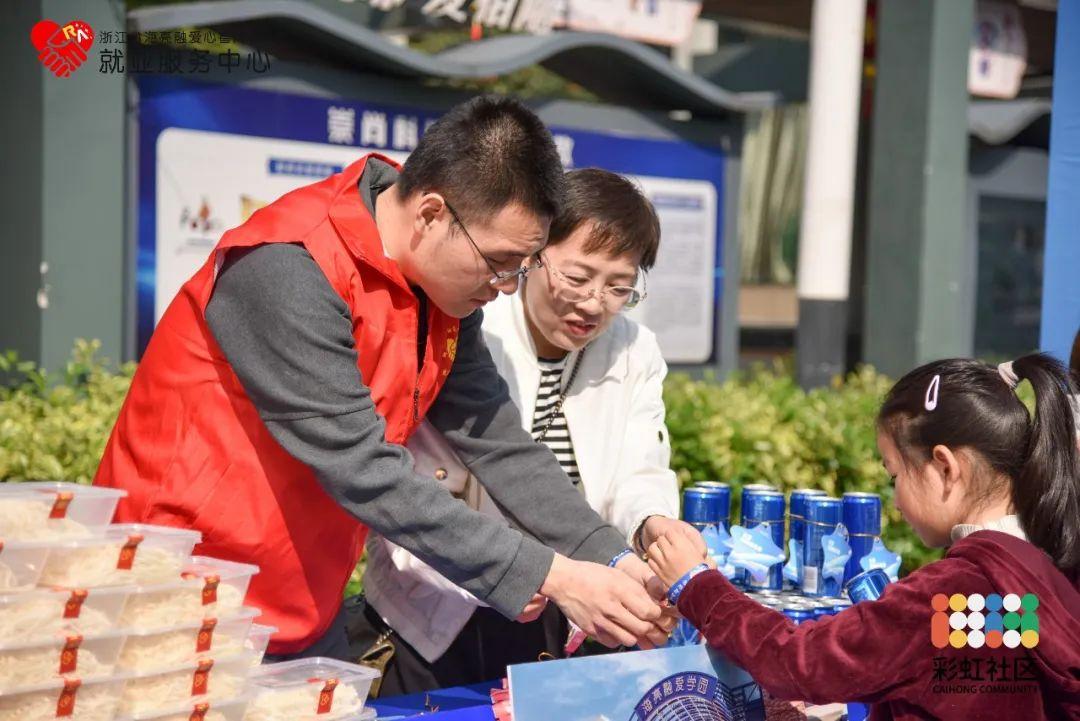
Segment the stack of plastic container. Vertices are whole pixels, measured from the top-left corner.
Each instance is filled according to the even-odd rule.
[[[0,485],[0,720],[34,721],[63,718],[79,721],[111,721],[115,719],[241,719],[248,707],[248,678],[261,661],[273,629],[252,624],[259,611],[242,606],[248,585],[258,567],[190,556],[201,535],[197,532],[158,526],[110,523],[123,491],[61,483],[4,483]]]

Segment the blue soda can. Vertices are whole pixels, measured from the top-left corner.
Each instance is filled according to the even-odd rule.
[[[807,499],[803,554],[802,583],[802,592],[808,596],[821,597],[837,596],[840,592],[840,585],[835,580],[823,578],[824,552],[821,539],[835,531],[842,518],[842,500],[825,496],[812,496]]]
[[[722,525],[726,531],[730,531],[731,486],[727,484],[717,481],[705,481],[695,484],[695,488],[705,489],[717,494],[719,498],[719,513],[715,522],[718,526]]]
[[[800,605],[792,605],[781,608],[783,615],[791,620],[797,625],[811,620],[815,620],[815,614],[813,610]]]
[[[842,498],[843,510],[842,519],[849,535],[849,543],[852,553],[845,567],[844,582],[863,572],[860,560],[872,551],[875,538],[881,535],[882,502],[878,494],[859,492],[844,493]]]
[[[741,520],[744,528],[751,529],[760,525],[765,525],[769,532],[774,543],[781,549],[784,545],[784,524],[785,500],[783,494],[777,491],[744,488],[742,495]],[[749,572],[744,572],[743,580],[746,587],[750,589],[780,591],[783,586],[782,568],[784,563],[780,561],[771,567],[765,580],[761,582],[754,581]]]
[[[815,619],[833,615],[835,614],[831,603],[823,602],[819,602],[811,605],[815,615]]]
[[[683,520],[702,531],[709,525],[716,525],[720,512],[720,497],[715,493],[706,489],[691,487],[683,491]]]
[[[816,489],[798,489],[791,492],[789,500],[789,508],[788,512],[789,526],[788,537],[795,541],[796,548],[795,555],[798,577],[794,588],[801,588],[802,580],[802,561],[805,529],[806,505],[808,498],[816,496],[827,496],[824,491]]]
[[[823,599],[832,605],[832,606],[835,615],[849,608],[853,605],[851,601],[841,597],[834,598]]]
[[[740,502],[740,524],[747,529],[747,497],[762,493],[778,493],[777,489],[770,485],[762,483],[745,484],[741,489]]]
[[[885,587],[890,583],[890,578],[883,569],[873,569],[859,574],[845,584],[844,591],[853,603],[876,600],[883,594]]]

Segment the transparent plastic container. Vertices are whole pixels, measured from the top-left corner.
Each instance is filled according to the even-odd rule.
[[[201,658],[224,657],[244,652],[253,620],[261,613],[258,609],[245,607],[227,617],[216,619],[197,620],[148,631],[130,631],[118,665],[121,670],[143,674],[195,661]]]
[[[244,695],[226,701],[185,703],[167,710],[150,712],[132,716],[118,717],[115,721],[191,721],[195,719],[199,721],[242,721],[249,702],[249,696]]]
[[[179,579],[168,583],[135,587],[127,603],[121,623],[131,630],[150,630],[172,623],[195,621],[223,616],[236,612],[242,607],[252,576],[259,572],[257,566],[197,556],[184,563]]]
[[[123,588],[103,588],[88,590],[39,589],[22,593],[0,595],[0,643],[30,642],[50,639],[57,634],[63,632],[93,635],[116,629],[130,590]]]
[[[279,630],[277,627],[253,624],[249,631],[248,637],[245,643],[245,651],[253,656],[253,666],[257,666],[261,665],[270,641],[273,634]]]
[[[58,718],[67,721],[112,721],[122,699],[127,678],[123,675],[115,675],[107,680],[95,681],[55,680],[14,694],[0,693],[0,719],[24,721],[51,721]]]
[[[53,546],[45,542],[0,541],[0,593],[4,594],[31,590],[37,585],[45,568]]]
[[[226,658],[208,659],[176,666],[153,673],[132,675],[128,681],[118,714],[122,717],[147,715],[159,712],[165,712],[187,704],[215,703],[233,699],[245,693],[245,686],[251,670],[251,657],[242,653]]]
[[[261,666],[252,676],[250,686],[253,697],[244,721],[325,721],[355,717],[363,712],[372,682],[381,675],[377,670],[332,659],[318,657]]]
[[[113,518],[118,502],[127,495],[127,491],[63,482],[35,481],[31,482],[9,482],[0,484],[0,537],[15,540],[48,540],[86,538],[102,534]]]
[[[63,678],[76,678],[88,680],[110,677],[114,673],[126,636],[123,632],[112,632],[95,636],[83,637],[76,634],[59,635],[48,641],[25,644],[0,644],[0,693],[7,694],[31,688]]]
[[[107,527],[101,537],[60,542],[53,544],[46,567],[39,580],[42,585],[69,588],[88,588],[127,585],[138,585],[169,582],[178,578],[194,547],[201,539],[200,532],[169,527],[138,524],[116,524]]]

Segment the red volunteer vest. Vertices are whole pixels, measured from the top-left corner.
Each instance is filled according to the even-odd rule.
[[[272,653],[300,652],[325,632],[340,608],[343,590],[361,552],[367,529],[325,494],[310,468],[288,455],[268,432],[208,328],[204,314],[220,264],[229,249],[277,242],[302,243],[351,311],[360,372],[386,425],[386,441],[402,445],[413,432],[442,387],[455,355],[459,322],[429,304],[427,344],[423,368],[417,368],[418,301],[394,261],[385,257],[375,223],[363,204],[357,187],[367,156],[326,180],[298,189],[256,212],[246,223],[225,233],[206,263],[180,290],[157,326],[133,380],[94,481],[96,485],[124,488],[130,493],[118,509],[117,521],[154,523],[196,529],[204,535],[199,554],[260,565],[261,572],[253,579],[247,602],[264,610],[263,622],[279,628],[270,649]]]

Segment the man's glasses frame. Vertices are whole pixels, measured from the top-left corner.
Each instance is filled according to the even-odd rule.
[[[486,263],[493,276],[488,282],[492,286],[508,285],[511,281],[515,284],[524,278],[533,270],[543,267],[543,263],[538,253],[530,263],[523,262],[521,266],[512,270],[498,270],[495,263],[479,247],[458,215],[449,202],[444,199],[444,203],[451,216],[461,229],[476,252]]]

